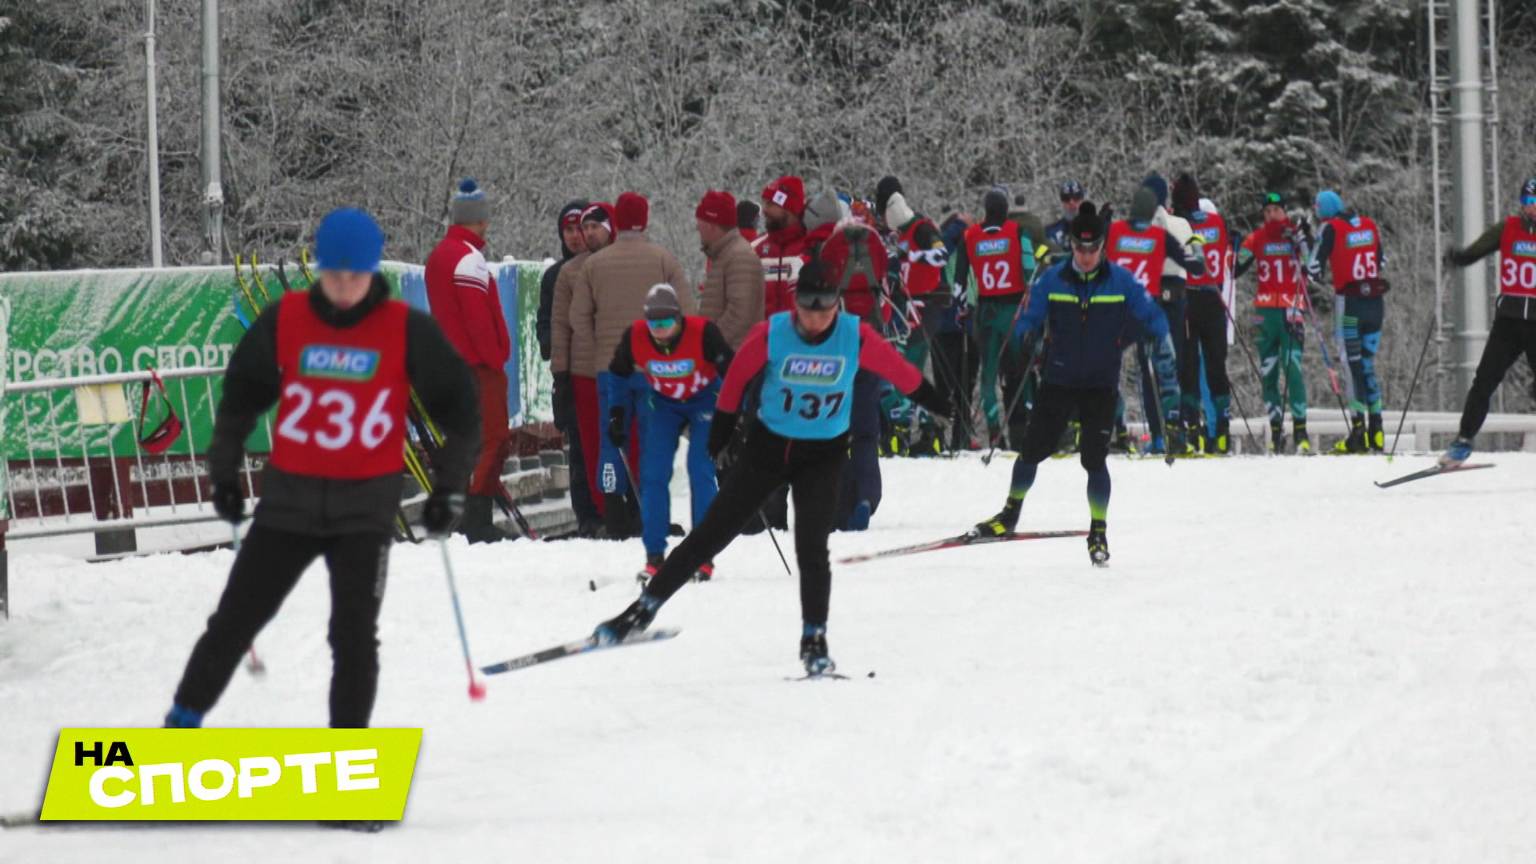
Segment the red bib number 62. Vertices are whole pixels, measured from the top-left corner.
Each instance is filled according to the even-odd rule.
[[[355,421],[358,404],[351,393],[337,389],[324,390],[317,396],[310,388],[299,382],[290,382],[282,393],[285,400],[294,400],[283,413],[283,419],[278,428],[278,436],[306,446],[312,440],[321,448],[334,451],[344,449],[356,439],[367,449],[372,450],[378,447],[394,428],[394,421],[385,409],[391,391],[388,387],[379,392],[359,425]],[[317,407],[325,413],[313,418],[307,418],[312,407]]]

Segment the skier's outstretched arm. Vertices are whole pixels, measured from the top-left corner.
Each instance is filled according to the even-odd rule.
[[[254,429],[260,416],[278,400],[281,380],[276,357],[276,335],[279,304],[273,303],[265,308],[239,342],[231,356],[224,378],[223,393],[216,411],[213,434],[208,453],[209,475],[213,484],[233,484],[237,482],[246,440]]]

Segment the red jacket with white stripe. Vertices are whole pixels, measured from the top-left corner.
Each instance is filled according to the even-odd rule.
[[[501,369],[510,357],[510,340],[497,285],[482,252],[484,240],[463,226],[453,225],[428,257],[425,269],[426,288],[431,312],[448,340],[469,365]]]

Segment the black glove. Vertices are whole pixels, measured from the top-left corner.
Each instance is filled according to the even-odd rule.
[[[465,502],[465,494],[450,492],[438,488],[430,494],[423,508],[421,522],[429,537],[436,539],[447,537],[458,523],[463,513]]]
[[[946,396],[935,389],[930,381],[924,379],[918,388],[907,397],[922,407],[937,418],[947,422],[951,421],[954,413],[953,407]]]
[[[613,445],[622,450],[626,445],[628,428],[626,413],[622,408],[615,407],[610,410],[607,431],[608,438]]]
[[[736,413],[716,410],[711,423],[707,446],[708,453],[720,472],[726,471],[735,460],[735,448],[730,446],[734,437],[739,418]]]
[[[555,426],[562,431],[574,428],[576,424],[573,387],[570,373],[561,372],[554,375],[552,395],[552,407]]]
[[[245,500],[238,481],[220,481],[213,484],[211,492],[211,496],[215,511],[220,518],[233,524],[237,525],[245,519]]]

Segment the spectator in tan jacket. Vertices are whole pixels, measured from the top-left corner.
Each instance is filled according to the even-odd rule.
[[[556,423],[565,433],[570,452],[570,471],[585,478],[580,491],[574,478],[572,484],[573,506],[576,494],[586,494],[593,507],[592,518],[577,528],[581,535],[592,536],[600,526],[604,501],[596,490],[597,456],[599,438],[598,399],[594,368],[596,363],[589,329],[578,334],[572,323],[571,312],[578,287],[586,287],[581,278],[588,257],[613,243],[614,227],[613,206],[599,201],[581,212],[581,226],[586,250],[569,259],[557,277],[552,304],[551,367],[554,379],[553,401]],[[583,304],[591,306],[589,290]]]
[[[764,275],[760,261],[748,242],[737,228],[737,204],[729,192],[710,190],[705,193],[695,213],[702,248],[708,260],[706,275],[699,297],[700,314],[716,323],[732,350],[738,349],[752,326],[764,318]]]
[[[618,233],[612,245],[595,252],[585,261],[573,291],[570,316],[573,339],[593,346],[586,368],[573,368],[574,375],[592,375],[596,378],[599,403],[598,417],[609,417],[614,406],[608,404],[607,371],[596,358],[611,358],[635,320],[643,317],[645,297],[653,285],[667,283],[676,289],[689,284],[676,257],[647,238],[649,201],[638,193],[624,192],[615,202],[613,219]],[[628,476],[630,469],[607,436],[600,436],[596,492],[603,496],[604,521],[610,538],[620,539],[638,532],[638,504]],[[684,314],[695,314],[692,291],[678,290]],[[630,434],[629,441],[638,441],[638,435]]]

